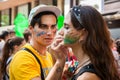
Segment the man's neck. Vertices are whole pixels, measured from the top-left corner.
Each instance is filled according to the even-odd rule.
[[[42,55],[46,55],[47,47],[39,44],[37,43],[35,43],[31,41],[30,43],[33,48],[40,54]]]

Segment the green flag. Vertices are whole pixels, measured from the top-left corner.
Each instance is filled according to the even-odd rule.
[[[21,37],[23,37],[23,34],[24,30],[28,28],[28,20],[23,14],[19,13],[18,13],[14,21],[14,25],[15,25],[14,29],[16,34],[16,36]]]
[[[59,31],[63,26],[64,22],[64,16],[60,15],[62,16],[58,16],[58,20],[57,27]]]

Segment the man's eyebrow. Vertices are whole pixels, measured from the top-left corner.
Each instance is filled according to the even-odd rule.
[[[58,24],[54,24],[51,26],[56,26]]]
[[[46,24],[40,24],[43,25],[48,25]]]
[[[56,25],[58,24],[52,24],[52,26]],[[46,24],[40,24],[43,25],[48,25]]]

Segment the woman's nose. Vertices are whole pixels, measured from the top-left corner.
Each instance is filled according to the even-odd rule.
[[[63,29],[62,29],[58,31],[58,34],[62,36],[64,35],[64,33]]]

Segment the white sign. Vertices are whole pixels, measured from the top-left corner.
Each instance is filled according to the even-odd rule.
[[[65,0],[64,5],[64,15],[66,16],[70,9],[70,0]]]
[[[100,12],[102,12],[104,9],[104,0],[80,0],[80,4],[83,5],[87,5],[92,6],[98,10]]]

